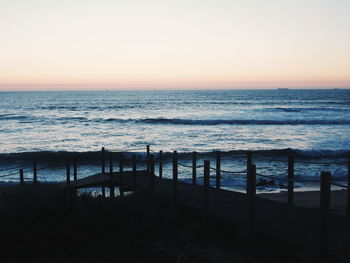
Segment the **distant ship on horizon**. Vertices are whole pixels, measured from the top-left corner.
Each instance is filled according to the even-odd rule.
[[[278,90],[289,90],[289,88],[278,88]]]

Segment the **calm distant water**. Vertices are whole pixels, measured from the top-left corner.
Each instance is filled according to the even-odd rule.
[[[18,153],[29,152],[59,151],[76,152],[98,151],[103,146],[109,149],[124,151],[131,149],[143,148],[149,143],[154,151],[170,152],[176,150],[181,153],[195,151],[207,153],[219,150],[228,154],[248,150],[258,151],[269,150],[273,153],[290,148],[303,158],[339,158],[342,162],[350,148],[350,90],[227,90],[223,91],[120,91],[34,92],[0,92],[0,152],[3,160],[13,156],[21,157]],[[345,176],[345,168],[340,168],[336,172],[339,177]]]

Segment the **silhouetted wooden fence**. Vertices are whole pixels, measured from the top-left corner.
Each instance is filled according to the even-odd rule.
[[[190,168],[192,173],[191,178],[191,185],[203,188],[203,212],[206,216],[208,212],[208,201],[210,198],[210,170],[215,170],[215,188],[220,191],[221,187],[221,179],[224,174],[239,175],[246,175],[246,193],[248,201],[249,210],[249,226],[252,232],[255,228],[256,212],[256,193],[257,177],[268,178],[272,180],[285,181],[287,184],[288,193],[286,203],[290,206],[294,206],[294,186],[295,182],[303,182],[320,183],[320,209],[321,213],[320,248],[320,253],[321,259],[327,258],[329,237],[329,224],[331,185],[335,185],[341,188],[347,189],[347,216],[350,216],[350,156],[348,159],[348,164],[347,185],[332,181],[330,172],[324,171],[320,172],[320,179],[300,179],[296,178],[294,173],[295,161],[295,156],[288,156],[287,175],[285,178],[278,176],[266,174],[262,174],[257,172],[258,167],[253,163],[253,152],[247,152],[246,161],[246,170],[242,171],[228,171],[222,169],[222,154],[218,151],[215,156],[216,166],[211,168],[210,160],[204,160],[203,165],[197,165],[197,152],[192,152],[192,165],[187,165],[179,162],[178,154],[175,150],[172,155],[172,198],[174,202],[178,202],[178,189],[179,179],[178,166],[180,165],[186,168]],[[155,169],[155,162],[158,161],[159,166],[158,171],[158,181],[163,179],[163,170],[164,158],[163,151],[159,151],[157,161],[148,144],[146,150],[146,160],[137,160],[135,153],[131,159],[127,159],[122,152],[115,153],[107,150],[103,147],[101,151],[101,176],[105,177],[109,176],[109,195],[111,199],[115,198],[115,190],[114,177],[116,176],[113,167],[114,160],[118,155],[119,161],[119,183],[120,195],[123,196],[125,191],[132,191],[136,192],[138,188],[137,175],[138,162],[146,163],[146,170],[149,175],[150,192],[154,194],[155,180],[156,176]],[[72,162],[73,164],[73,185],[71,182],[71,161],[66,161],[66,181],[65,186],[69,192],[77,186],[78,178],[78,164],[75,157]],[[33,176],[33,183],[39,183],[38,176],[38,171],[49,168],[50,166],[43,167],[39,169],[37,167],[37,161],[35,160],[31,171],[25,171],[19,168],[19,182],[22,186],[25,182],[25,172],[32,172]],[[125,162],[131,162],[133,180],[132,185],[128,187],[124,185]],[[203,177],[203,185],[198,186],[197,177],[197,168],[204,168]],[[109,172],[106,172],[106,152],[108,152]],[[101,190],[103,198],[107,196],[104,183]],[[4,177],[16,175],[18,172],[0,176]],[[0,170],[5,171],[6,169]]]

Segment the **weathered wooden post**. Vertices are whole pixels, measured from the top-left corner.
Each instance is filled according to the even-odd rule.
[[[220,189],[221,185],[221,181],[220,183],[221,177],[220,179],[221,175],[221,153],[218,151],[216,154],[216,188],[219,189]]]
[[[36,184],[37,182],[37,165],[35,159],[33,162],[33,183]]]
[[[161,149],[159,152],[159,178],[161,179],[163,176],[163,152]]]
[[[246,181],[247,187],[246,185],[247,192],[248,194],[249,182],[249,171],[251,167],[252,163],[252,154],[249,150],[247,153],[247,169],[246,167],[247,173],[247,177]]]
[[[147,172],[151,171],[150,170],[150,162],[149,164],[150,158],[149,160],[150,154],[150,145],[147,145],[146,148],[146,152],[147,166]]]
[[[77,162],[76,158],[74,158],[73,163],[73,179],[75,184],[77,184],[78,176],[77,177],[78,172],[77,167]]]
[[[133,182],[133,188],[134,192],[136,192],[137,182],[137,177],[136,172],[137,174],[136,159],[136,155],[134,154],[132,158],[132,166]]]
[[[205,215],[205,217],[208,213],[208,197],[210,182],[210,161],[208,160],[204,160],[204,170],[203,187],[204,192],[203,201],[203,211]]]
[[[320,256],[321,262],[328,262],[327,257],[328,259],[328,243],[329,227],[329,223],[330,201],[330,189],[331,173],[329,172],[321,172],[321,177],[320,192],[321,194],[320,199],[321,221],[320,228],[321,226],[320,233]]]
[[[177,151],[174,151],[173,154],[173,199],[175,203],[177,200],[177,192],[178,176],[178,162]]]
[[[249,169],[249,173],[248,180],[249,184],[248,185],[248,192],[249,212],[249,226],[251,231],[255,230],[254,229],[255,221],[255,207],[256,187],[256,167],[255,165],[251,165]]]
[[[124,158],[122,153],[120,153],[119,164],[119,171],[120,175],[119,176],[120,180],[119,181],[119,186],[120,196],[123,197],[124,195],[124,174],[123,170],[124,166]]]
[[[110,198],[113,199],[114,199],[115,195],[114,183],[113,168],[113,159],[112,152],[110,152],[109,155],[109,165],[110,181]]]
[[[350,217],[350,155],[349,153],[348,160],[348,174],[347,189],[347,216]]]
[[[66,161],[66,200],[70,202],[71,200],[71,195],[70,178],[70,162],[68,161]]]
[[[70,186],[70,165],[69,161],[66,161],[66,184],[67,190]]]
[[[196,175],[197,173],[196,174],[197,169],[196,171],[197,165],[197,153],[194,151],[193,150],[192,157],[192,184],[195,185],[196,185]]]
[[[150,155],[150,185],[152,195],[154,191],[154,187],[155,173],[155,167],[154,156],[152,155]]]
[[[19,170],[20,180],[20,184],[23,185],[24,183],[24,174],[23,169],[21,169]]]
[[[102,147],[101,154],[101,173],[104,174],[105,174],[105,149],[106,148]]]
[[[78,175],[77,160],[75,157],[73,160],[73,174],[74,188],[73,192],[74,198],[75,201],[77,198],[77,190],[76,186],[77,186]]]
[[[288,201],[288,205],[293,206],[294,194],[294,156],[289,156],[288,159]]]
[[[101,152],[101,172],[104,177],[105,174],[105,149],[106,148],[102,147]],[[105,190],[105,186],[102,186],[102,197],[104,198],[106,197]]]

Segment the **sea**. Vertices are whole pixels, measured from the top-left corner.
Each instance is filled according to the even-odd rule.
[[[0,183],[13,183],[19,180],[19,169],[24,169],[25,181],[32,182],[32,161],[36,161],[38,169],[38,180],[43,182],[66,180],[66,161],[77,160],[79,179],[101,171],[101,148],[105,147],[106,151],[113,152],[113,161],[118,168],[118,153],[123,153],[128,161],[134,153],[139,161],[138,169],[145,168],[146,146],[150,145],[151,153],[155,158],[157,175],[159,151],[163,150],[164,162],[164,177],[172,177],[172,153],[177,150],[179,161],[179,180],[191,182],[192,151],[197,151],[198,181],[202,182],[204,160],[211,160],[211,175],[215,176],[216,152],[221,151],[222,188],[244,190],[246,185],[246,154],[250,151],[258,174],[273,177],[257,177],[258,190],[271,191],[285,191],[289,155],[295,158],[295,177],[301,181],[295,183],[296,189],[305,189],[308,180],[319,180],[321,171],[331,171],[333,180],[345,183],[348,175],[348,158],[350,151],[350,89],[299,90],[291,89],[274,89],[272,90],[183,90],[149,91],[116,91],[112,90],[90,91],[46,91],[24,92],[0,92]],[[127,167],[131,163],[126,161]]]

